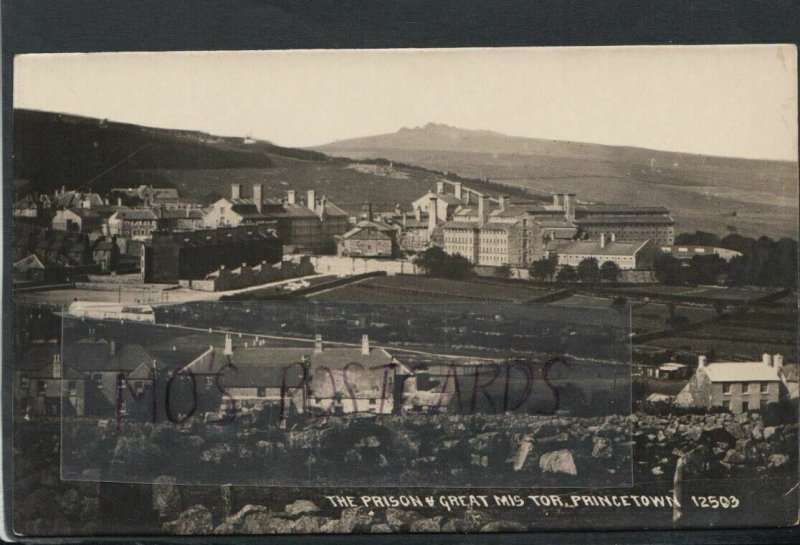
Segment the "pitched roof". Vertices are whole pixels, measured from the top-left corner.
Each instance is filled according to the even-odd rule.
[[[150,220],[153,221],[157,220],[157,217],[153,211],[149,209],[121,209],[116,212],[116,217],[121,220],[142,221]]]
[[[778,371],[779,367],[770,365],[761,361],[756,362],[716,362],[708,364],[702,369],[712,382],[765,382],[782,381]]]
[[[63,360],[65,364],[81,371],[93,371],[97,372],[106,371],[133,371],[142,364],[150,365],[154,359],[139,345],[130,344],[119,347],[111,354],[110,344],[106,342],[95,342],[91,343],[77,343],[63,345]]]
[[[599,241],[575,241],[561,247],[558,251],[559,255],[574,255],[627,256],[634,256],[650,241],[638,242],[607,242],[602,248]]]
[[[573,221],[578,225],[585,224],[660,224],[670,225],[674,223],[673,217],[667,215],[589,215],[578,217]]]

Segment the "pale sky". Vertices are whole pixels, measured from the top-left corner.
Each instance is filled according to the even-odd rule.
[[[516,136],[624,145],[716,155],[791,160],[797,159],[797,54],[793,45],[764,45],[756,46],[658,46],[654,47],[367,50],[48,54],[15,57],[14,107],[63,112],[159,127],[199,130],[225,136],[250,136],[286,146],[312,146],[342,139],[386,133],[434,122],[470,129],[486,129]]]

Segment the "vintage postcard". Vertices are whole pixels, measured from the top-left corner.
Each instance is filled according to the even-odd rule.
[[[155,52],[20,55],[14,59],[13,124],[12,235],[4,256],[13,266],[11,365],[11,530],[19,539],[51,536],[432,533],[610,529],[667,529],[792,526],[798,523],[798,199],[797,52],[793,45]]]

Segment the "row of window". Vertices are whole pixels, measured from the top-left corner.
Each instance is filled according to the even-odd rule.
[[[761,382],[759,383],[742,383],[742,393],[750,393],[751,386],[758,385],[758,390],[761,394],[765,394],[769,393],[769,382]],[[732,383],[723,383],[723,394],[731,394],[732,387]]]

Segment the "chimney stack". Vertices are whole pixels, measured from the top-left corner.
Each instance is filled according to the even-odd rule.
[[[232,356],[233,354],[232,340],[230,334],[226,334],[225,339],[223,354],[225,356]]]
[[[600,234],[600,245],[601,249],[605,248],[606,244],[606,235],[604,232]]]
[[[315,211],[316,203],[316,191],[314,190],[308,190],[307,193],[307,204],[308,208],[312,211]]]
[[[263,212],[262,211],[263,203],[263,184],[253,184],[252,189],[253,200],[259,213]]]
[[[363,334],[362,336],[361,345],[361,354],[367,356],[370,354],[370,347],[369,338],[367,334]]]
[[[418,207],[414,209],[415,220],[419,221],[421,220],[421,208]]]
[[[611,234],[610,232],[610,242],[615,242],[616,239],[615,234],[613,231]]]
[[[117,207],[120,208],[122,207],[122,201],[121,197],[118,197],[117,200]]]
[[[319,333],[315,335],[315,340],[314,353],[321,353],[323,352],[323,348],[322,337]]]
[[[439,194],[443,194],[444,192],[444,183],[443,181],[439,181],[436,185],[436,193]]]
[[[241,198],[241,192],[242,184],[236,183],[232,184],[231,185],[231,198],[233,199],[237,199]]]
[[[773,363],[771,356],[767,353],[764,353],[762,356],[762,362],[772,367]]]
[[[293,205],[296,203],[296,191],[294,190],[288,190],[287,193],[287,203]]]
[[[566,218],[571,221],[575,219],[575,201],[576,193],[568,193],[564,195],[564,210]]]
[[[506,210],[506,209],[510,204],[510,199],[511,198],[506,195],[499,195],[498,200],[500,209],[502,210]]]
[[[57,379],[61,378],[61,367],[60,354],[56,353],[53,357],[52,366],[52,376]]]
[[[453,183],[454,189],[454,195],[457,199],[462,200],[463,200],[463,192],[462,183],[460,182],[455,182]]]
[[[698,357],[698,366],[701,368],[705,367],[707,362],[707,359],[705,355],[702,355]]]
[[[116,341],[112,339],[109,343],[109,351],[110,355],[115,355],[116,353]]]
[[[561,195],[558,193],[554,193],[553,196],[553,205],[556,206],[562,206],[561,199]]]
[[[481,225],[485,224],[487,220],[488,208],[488,197],[485,195],[480,195],[479,200],[478,206],[479,224]]]
[[[429,200],[428,211],[428,233],[430,237],[438,224],[438,200],[435,196],[431,196]]]
[[[773,357],[772,361],[773,361],[775,367],[780,371],[783,365],[783,356],[780,354],[775,354]]]

